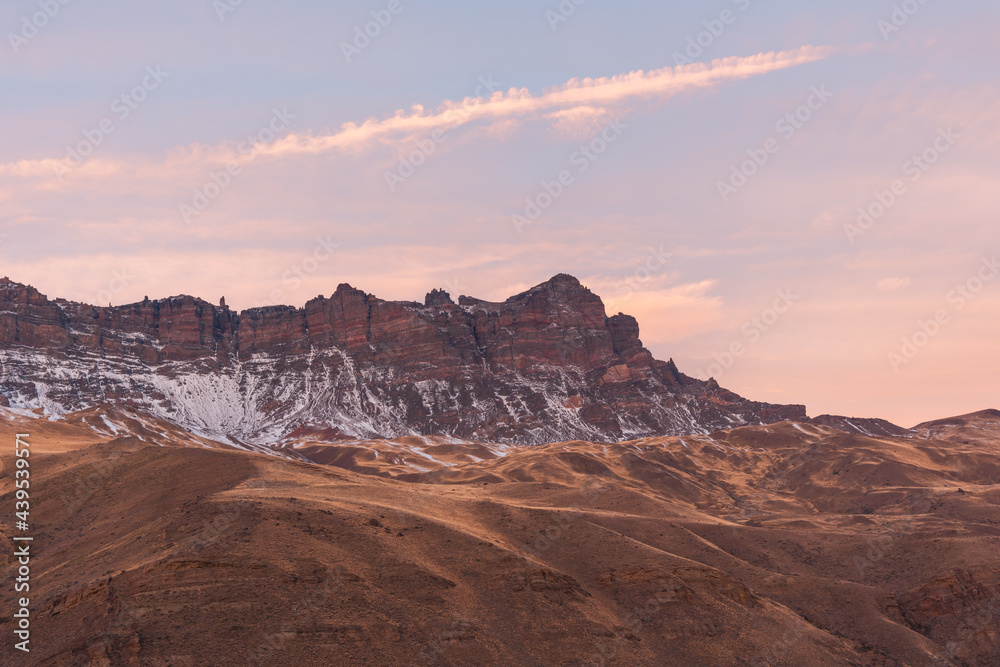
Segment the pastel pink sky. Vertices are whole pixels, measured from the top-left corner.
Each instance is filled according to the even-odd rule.
[[[345,281],[385,299],[421,300],[432,287],[498,301],[561,272],[574,274],[606,301],[609,315],[622,311],[637,316],[645,345],[692,376],[714,375],[722,385],[755,400],[806,404],[810,412],[883,417],[904,425],[1000,405],[1000,277],[994,269],[1000,197],[999,9],[987,2],[928,3],[897,30],[883,30],[893,3],[721,3],[720,9],[585,5],[553,32],[541,4],[522,2],[460,13],[444,1],[410,5],[349,63],[338,46],[385,3],[333,8],[307,1],[295,13],[246,3],[221,21],[209,4],[184,0],[169,8],[115,8],[115,3],[70,4],[18,52],[5,43],[0,58],[0,272],[56,298],[118,304],[184,293],[242,308],[273,303],[299,305]],[[735,19],[688,65],[675,59],[727,8]],[[166,74],[122,120],[114,103],[158,68]],[[104,118],[115,125],[79,166],[66,170],[68,149],[87,141]],[[16,31],[35,4],[18,0],[0,11],[1,24]],[[858,228],[859,207],[877,211],[895,184],[898,192],[883,214]],[[210,202],[198,199],[214,176],[229,183]],[[733,170],[754,157],[750,178],[730,182]],[[563,172],[571,179],[550,202],[544,197]],[[546,204],[538,217],[521,226],[531,208],[527,199]],[[779,292],[793,295],[790,306],[772,312]],[[248,156],[247,136],[262,139]],[[722,196],[719,182],[738,183]]]

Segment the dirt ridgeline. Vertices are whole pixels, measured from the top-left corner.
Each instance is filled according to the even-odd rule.
[[[682,438],[657,438],[613,445],[581,442],[514,448],[435,437],[331,444],[311,439],[286,448],[287,459],[236,450],[175,431],[140,415],[88,415],[54,423],[6,413],[0,420],[0,437],[27,430],[33,437],[32,654],[13,662],[11,616],[3,618],[4,664],[53,665],[914,665],[996,665],[1000,659],[1000,427],[1000,414],[988,412],[919,426],[909,438],[869,437],[823,425],[782,423]],[[14,507],[11,477],[4,476],[2,507]],[[13,609],[13,592],[4,587],[3,609]],[[121,431],[129,425],[144,434],[141,439]]]

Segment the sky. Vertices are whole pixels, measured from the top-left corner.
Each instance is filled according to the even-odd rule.
[[[399,0],[335,3],[301,0],[174,0],[169,3],[121,3],[102,0],[8,0],[0,9],[0,273],[52,296],[105,305],[188,293],[238,309],[277,303],[297,306],[346,282],[382,298],[420,301],[431,288],[499,301],[560,273],[571,273],[605,300],[609,316],[622,311],[638,318],[642,340],[654,355],[757,401],[805,404],[810,413],[885,418],[903,425],[1000,406],[1000,278],[997,212],[1000,208],[1000,4],[985,0],[905,0],[650,2],[581,0],[487,3]]]

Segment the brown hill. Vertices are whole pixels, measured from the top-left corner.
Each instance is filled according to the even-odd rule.
[[[322,462],[294,461],[221,446],[210,450],[181,434],[187,446],[161,446],[130,436],[84,446],[79,438],[90,418],[69,427],[22,414],[8,417],[33,434],[32,483],[35,557],[32,562],[33,649],[28,665],[574,665],[996,665],[1000,654],[997,618],[1000,613],[1000,441],[988,435],[964,443],[964,429],[985,424],[991,415],[938,424],[927,438],[872,438],[820,425],[787,422],[686,437],[652,438],[611,445],[578,441],[535,447],[499,446],[444,437],[327,443],[315,439],[287,444],[287,454]],[[68,438],[71,427],[80,447],[44,447],[47,439]],[[4,475],[0,507],[13,506],[12,477]],[[11,610],[13,593],[5,586],[2,607]],[[0,628],[10,643],[9,614]]]
[[[956,417],[927,422],[914,427],[919,437],[939,439],[966,444],[979,442],[990,443],[1000,438],[1000,410],[990,409]]]
[[[886,436],[901,437],[913,435],[913,431],[896,425],[884,419],[847,417],[832,415],[821,415],[807,420],[811,423],[829,426],[851,433],[876,437]]]

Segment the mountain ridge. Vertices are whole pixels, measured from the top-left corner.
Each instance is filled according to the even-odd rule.
[[[232,442],[277,442],[300,427],[337,428],[347,437],[392,437],[438,432],[487,441],[529,444],[575,439],[618,441],[638,437],[711,431],[736,426],[806,418],[804,406],[759,403],[681,373],[674,362],[657,360],[642,344],[636,319],[626,314],[606,315],[603,301],[571,275],[561,274],[499,303],[461,296],[457,305],[443,289],[429,292],[424,302],[386,301],[342,282],[330,297],[318,296],[301,307],[269,306],[239,312],[187,295],[111,307],[99,307],[46,297],[34,288],[5,279],[0,284],[0,404],[18,408],[42,408],[57,414],[109,402],[139,408],[203,435],[228,438]]]

